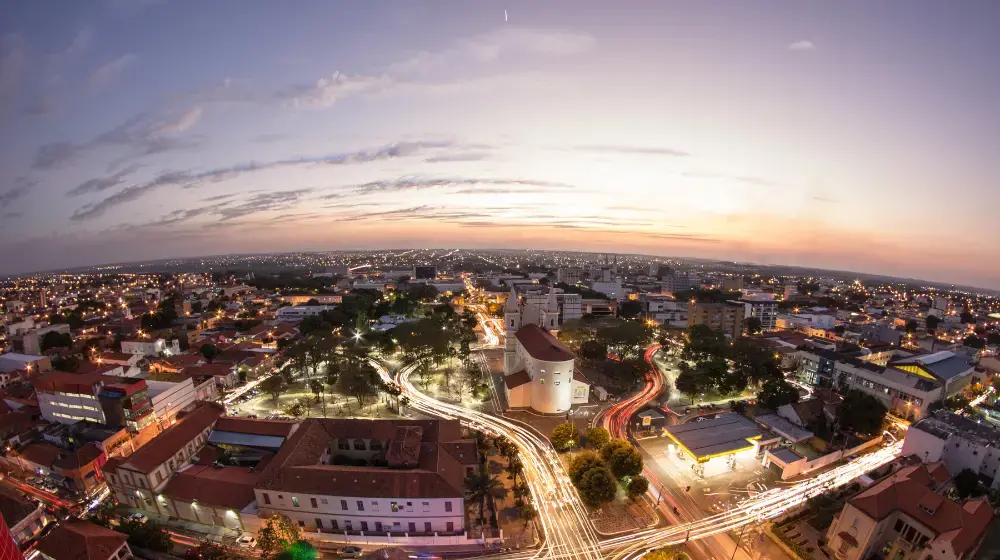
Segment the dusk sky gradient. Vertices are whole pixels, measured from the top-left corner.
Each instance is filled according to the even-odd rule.
[[[1000,288],[1000,240],[990,232],[1000,203],[1000,2],[985,0],[675,2],[213,1],[5,1],[0,8],[0,274],[144,259],[229,253],[391,247],[475,247],[592,250],[715,258],[861,271]]]

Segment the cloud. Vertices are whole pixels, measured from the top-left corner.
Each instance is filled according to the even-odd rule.
[[[305,109],[327,108],[339,101],[356,95],[376,93],[399,87],[432,93],[467,87],[470,81],[423,84],[428,87],[417,87],[421,79],[440,70],[451,71],[489,63],[508,55],[526,55],[567,56],[588,52],[594,46],[594,39],[589,35],[561,30],[505,27],[496,31],[457,41],[453,47],[439,51],[415,53],[387,67],[384,72],[370,75],[351,75],[335,72],[329,77],[324,77],[309,85],[297,86],[278,92],[276,97],[294,108]]]
[[[126,177],[138,169],[139,167],[135,165],[131,165],[118,171],[110,176],[90,179],[78,185],[67,192],[67,196],[77,196],[93,192],[101,192],[121,185]]]
[[[442,177],[433,178],[410,176],[406,176],[395,179],[370,182],[350,187],[359,193],[366,194],[381,192],[394,192],[410,190],[435,188],[468,187],[481,185],[500,186],[505,185],[516,188],[529,188],[533,190],[555,190],[576,189],[568,184],[548,181],[492,178],[476,178]],[[484,192],[479,189],[464,189],[459,192],[472,194]]]
[[[74,212],[70,219],[74,221],[86,221],[100,216],[114,207],[133,201],[162,187],[171,186],[179,186],[183,188],[194,188],[206,182],[215,183],[233,179],[245,175],[278,168],[323,165],[349,165],[410,156],[421,152],[451,146],[449,142],[401,142],[372,149],[315,157],[278,160],[259,164],[254,162],[200,172],[180,171],[168,172],[146,183],[130,186],[96,203],[85,205]]]
[[[485,152],[459,152],[461,153],[450,154],[446,154],[425,159],[425,163],[465,162],[482,161],[490,158],[490,154]]]
[[[258,194],[247,201],[236,206],[220,208],[217,213],[221,216],[222,222],[243,217],[260,212],[284,209],[296,203],[305,195],[311,193],[314,189],[306,188],[289,191],[281,191]]]
[[[176,133],[185,131],[191,128],[200,120],[202,113],[202,108],[199,106],[194,106],[178,116],[175,120],[167,122],[160,126],[157,132],[162,133]]]
[[[201,117],[201,107],[195,106],[181,112],[176,111],[166,115],[152,112],[140,113],[85,142],[56,141],[39,147],[32,164],[33,169],[47,169],[58,168],[74,161],[84,152],[101,147],[116,146],[129,148],[137,156],[151,155],[172,151],[195,148],[201,145],[201,138],[180,139],[170,135],[190,129]]]
[[[88,83],[91,88],[100,88],[110,83],[120,75],[134,63],[138,57],[134,54],[129,53],[110,61],[99,67],[93,70],[88,78]]]
[[[618,145],[593,145],[591,146],[580,146],[575,149],[580,150],[594,152],[608,152],[625,154],[644,155],[655,155],[677,157],[687,157],[692,155],[687,152],[670,148]]]
[[[816,47],[814,43],[808,40],[801,40],[788,44],[786,49],[793,51],[812,51],[816,49]]]
[[[296,87],[278,94],[279,98],[287,101],[292,108],[301,109],[310,109],[330,107],[338,101],[356,95],[376,91],[386,87],[392,83],[392,79],[387,76],[349,76],[336,72],[329,78],[320,78],[313,86]]]
[[[26,55],[21,35],[11,33],[4,36],[0,41],[0,108],[4,108],[20,84],[21,76],[26,64]]]
[[[14,181],[15,186],[0,194],[0,209],[5,209],[17,200],[21,198],[29,192],[33,187],[37,185],[36,181],[21,177]]]
[[[57,55],[55,55],[59,62],[69,62],[90,51],[93,44],[93,32],[88,26],[79,30],[70,44],[66,49]]]
[[[504,26],[496,31],[469,38],[459,40],[452,48],[434,52],[418,52],[403,60],[391,65],[388,69],[389,75],[410,76],[421,75],[444,69],[450,69],[460,66],[479,65],[495,61],[506,55],[518,54],[558,56],[567,56],[585,53],[594,46],[594,39],[590,35],[555,29],[538,29]]]

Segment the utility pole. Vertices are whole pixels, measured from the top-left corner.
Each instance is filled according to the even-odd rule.
[[[742,539],[743,534],[748,524],[742,527],[740,534],[736,542],[736,544],[732,555],[730,559],[730,560],[734,560],[736,554],[739,549],[740,542]]]

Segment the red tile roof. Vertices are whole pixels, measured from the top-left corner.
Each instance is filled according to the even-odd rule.
[[[512,389],[528,383],[532,380],[526,370],[522,369],[512,374],[505,376],[504,379],[505,384],[508,389]]]
[[[93,384],[103,384],[119,382],[121,378],[96,374],[78,374],[54,371],[40,376],[33,383],[36,391],[51,392],[56,391],[79,394],[94,394]]]
[[[298,423],[297,421],[275,420],[261,420],[227,416],[219,419],[214,428],[214,430],[256,435],[288,437],[295,428]]]
[[[106,472],[122,467],[147,474],[172,457],[183,447],[196,438],[198,434],[215,423],[224,413],[224,408],[222,404],[207,402],[200,402],[195,410],[179,418],[177,423],[171,426],[130,455],[124,458],[124,462],[109,460],[102,470]]]
[[[255,499],[254,487],[262,473],[254,472],[245,467],[216,467],[208,465],[195,465],[174,474],[162,492],[167,497],[187,502],[197,501],[214,507],[240,510]]]
[[[881,520],[898,511],[905,514],[931,530],[937,535],[933,542],[949,541],[957,555],[961,555],[980,541],[993,517],[993,513],[985,499],[976,499],[960,504],[936,494],[936,490],[950,479],[948,473],[942,462],[929,465],[920,464],[903,468],[851,499],[849,503],[873,519]]]
[[[21,449],[19,453],[22,457],[31,462],[46,467],[51,467],[56,460],[61,456],[63,450],[51,444],[45,443],[32,443]]]
[[[75,451],[67,454],[53,463],[53,467],[66,470],[78,469],[89,464],[98,459],[105,453],[93,443],[87,443]]]
[[[62,522],[50,533],[38,541],[37,549],[47,556],[61,560],[108,560],[126,541],[127,535],[88,522],[73,519]]]
[[[575,354],[552,334],[538,326],[530,323],[518,330],[515,335],[520,344],[531,357],[537,360],[552,362],[560,362],[569,361],[575,359]]]

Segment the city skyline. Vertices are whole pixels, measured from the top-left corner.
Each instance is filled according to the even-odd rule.
[[[991,59],[1000,42],[991,27],[999,8],[984,1],[945,6],[933,2],[794,6],[772,1],[746,6],[631,3],[623,10],[599,3],[457,5],[374,2],[359,6],[306,1],[293,11],[262,3],[109,2],[69,6],[53,21],[35,4],[14,5],[0,23],[0,122],[7,140],[0,158],[0,212],[5,234],[0,247],[4,274],[117,262],[217,254],[392,247],[528,248],[652,254],[814,267],[1000,288],[997,241],[978,238],[1000,196],[990,187],[1000,174],[990,150],[1000,139],[991,96],[1000,82],[1000,71]]]

